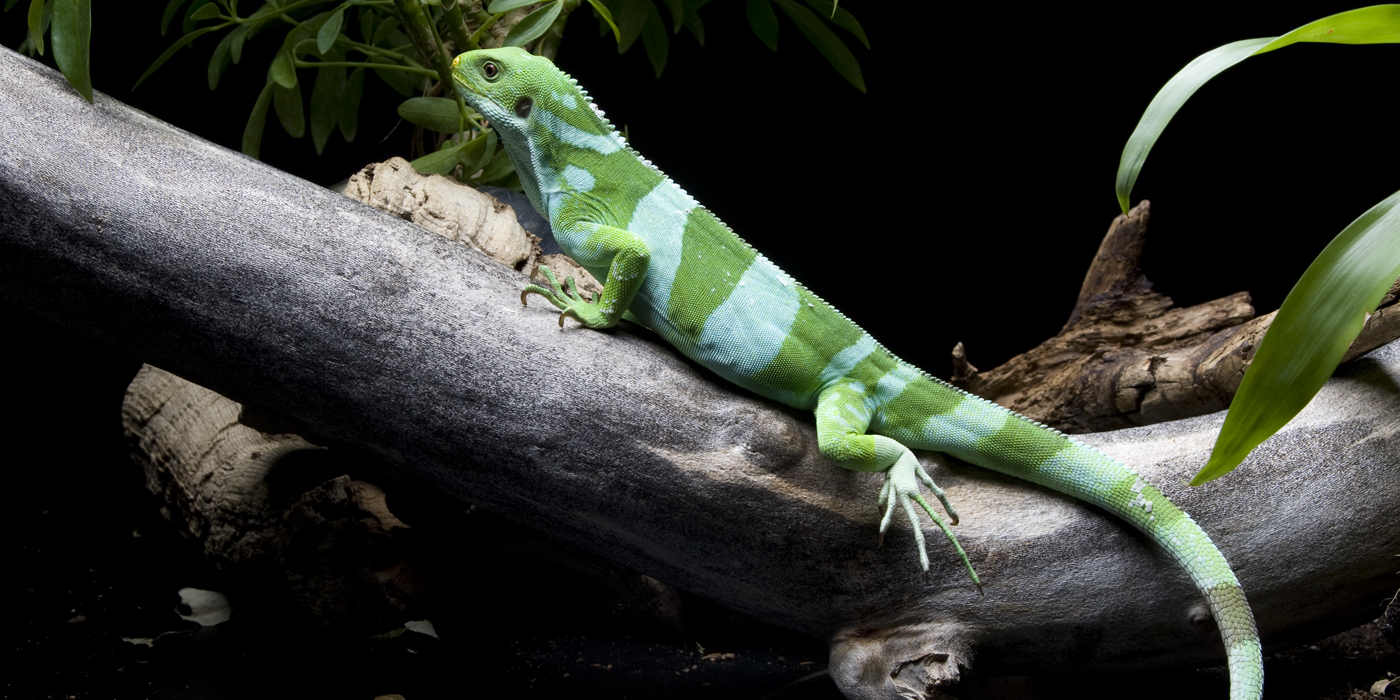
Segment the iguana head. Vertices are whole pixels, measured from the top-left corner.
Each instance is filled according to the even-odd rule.
[[[551,180],[569,164],[580,158],[611,154],[625,148],[625,143],[574,80],[560,70],[548,59],[533,55],[517,47],[464,52],[453,61],[453,79],[465,100],[487,118],[504,143],[527,192],[542,213],[547,200],[537,189],[542,185],[549,191]]]

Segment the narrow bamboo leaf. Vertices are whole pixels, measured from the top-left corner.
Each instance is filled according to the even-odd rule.
[[[233,37],[235,32],[227,33],[216,48],[210,60],[207,73],[209,90],[216,89],[224,70],[229,63]]]
[[[195,29],[197,25],[197,21],[194,17],[205,5],[210,4],[213,0],[194,0],[182,22],[182,32],[187,34]]]
[[[1169,80],[1153,99],[1129,138],[1121,156],[1115,187],[1120,206],[1125,213],[1129,210],[1129,196],[1148,153],[1170,120],[1190,96],[1206,82],[1228,68],[1240,62],[1271,42],[1276,37],[1266,37],[1233,42],[1199,56]]]
[[[1130,194],[1149,151],[1160,136],[1167,123],[1190,96],[1206,82],[1221,72],[1250,56],[1265,53],[1298,42],[1361,44],[1400,42],[1400,5],[1391,4],[1362,8],[1329,16],[1295,29],[1282,36],[1244,40],[1225,45],[1199,56],[1168,81],[1151,102],[1125,146],[1114,185],[1121,209],[1126,213],[1130,206]]]
[[[317,34],[317,49],[320,54],[324,54],[331,49],[342,28],[346,7],[342,6],[331,15],[321,26]]]
[[[359,7],[357,10],[361,35],[361,40],[367,43],[371,42],[374,35],[374,25],[377,20],[377,16],[371,8]]]
[[[340,103],[338,120],[341,133],[346,142],[352,142],[357,134],[358,110],[363,94],[365,72],[363,68],[356,68],[347,79]]]
[[[217,25],[199,29],[183,36],[157,58],[153,63],[142,75],[133,87],[134,90],[180,49],[189,44],[199,36],[222,28],[227,25]]]
[[[493,0],[489,5],[486,11],[490,14],[496,14],[520,8],[539,2],[539,0]]]
[[[1345,228],[1318,256],[1289,293],[1262,341],[1233,401],[1208,463],[1191,481],[1192,486],[1211,480],[1231,471],[1256,447],[1302,410],[1331,375],[1364,324],[1366,314],[1373,310],[1400,273],[1400,191],[1377,204]]]
[[[651,10],[648,14],[643,28],[642,39],[648,57],[657,78],[660,78],[666,64],[669,50],[669,39],[658,9],[653,5]]]
[[[398,27],[398,22],[396,18],[392,17],[387,17],[375,27],[373,35],[370,42],[373,45],[379,45]]]
[[[557,18],[562,8],[562,0],[556,0],[543,5],[526,16],[509,31],[503,41],[503,46],[523,46],[529,42],[543,35]]]
[[[53,19],[51,34],[55,62],[68,81],[90,104],[93,100],[90,66],[91,11],[90,0],[54,0]]]
[[[269,80],[256,100],[243,134],[241,149],[243,153],[255,159],[259,158],[260,145],[265,128],[266,115],[272,98],[275,83]]]
[[[621,41],[621,34],[618,27],[614,21],[610,11],[600,0],[588,0],[601,19],[605,21],[608,27],[610,27],[616,39]]]
[[[40,55],[44,54],[45,46],[43,38],[44,33],[47,29],[46,14],[51,13],[51,6],[44,0],[31,0],[27,17],[28,37],[31,43]]]
[[[672,19],[672,26],[671,33],[678,33],[683,25],[684,9],[683,0],[661,0],[666,5]]]
[[[445,175],[450,172],[458,165],[457,152],[463,148],[467,143],[448,146],[443,149],[414,160],[410,164],[417,172],[428,174],[436,174]]]
[[[691,11],[685,14],[684,19],[685,26],[692,34],[700,45],[704,47],[704,24],[700,17],[695,12]]]
[[[653,9],[652,0],[620,0],[620,6],[617,25],[620,32],[618,46],[619,55],[625,53],[635,42],[639,38],[644,27],[647,15]]]
[[[187,0],[170,0],[165,9],[162,17],[160,34],[163,36],[167,33],[170,22],[178,13],[180,8]]]
[[[768,0],[748,0],[746,10],[747,18],[752,29],[761,41],[772,51],[777,51],[777,43],[779,27],[776,14]]]
[[[416,125],[442,133],[454,133],[464,130],[459,109],[456,100],[440,97],[413,97],[400,104],[397,111],[402,118]]]
[[[287,48],[282,48],[274,58],[270,67],[270,75],[281,87],[290,89],[297,85],[297,79],[291,51]]]
[[[241,58],[241,53],[244,42],[248,36],[250,29],[254,26],[251,24],[242,24],[230,33],[229,37],[230,41],[230,56],[234,64],[240,63]]]
[[[839,8],[830,0],[806,0],[807,4],[813,7],[818,13],[827,18],[833,23],[852,33],[869,50],[870,45],[867,37],[862,27],[852,14],[843,8]]]
[[[340,113],[339,103],[342,98],[346,85],[346,71],[344,67],[317,68],[317,76],[312,89],[309,119],[313,143],[318,155],[322,153],[329,136],[335,129]],[[326,60],[336,62],[342,59],[338,51],[330,50],[326,55]]]
[[[847,47],[826,25],[821,19],[810,10],[800,5],[794,0],[774,0],[794,22],[806,37],[828,61],[842,77],[863,93],[866,89],[858,61]]]
[[[301,138],[305,132],[305,123],[303,103],[300,87],[286,88],[277,83],[273,93],[273,104],[280,122],[286,132],[294,138]]]
[[[189,19],[196,21],[200,21],[208,19],[213,19],[218,17],[220,13],[220,8],[215,4],[211,2],[200,7],[195,11],[190,14]]]
[[[500,179],[510,175],[515,172],[513,164],[507,151],[502,150],[494,154],[483,169],[480,177],[480,181],[489,183]]]

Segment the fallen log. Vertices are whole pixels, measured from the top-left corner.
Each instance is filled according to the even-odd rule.
[[[461,245],[191,136],[102,96],[91,106],[72,94],[57,73],[0,49],[0,223],[0,293],[10,302],[241,402],[295,421],[304,435],[382,462],[421,486],[545,531],[560,540],[767,621],[832,639],[831,675],[849,697],[891,697],[900,687],[923,697],[973,663],[1008,670],[1125,670],[1212,663],[1223,657],[1218,637],[1193,586],[1167,556],[1116,520],[1068,497],[956,462],[929,461],[931,470],[964,515],[958,534],[983,576],[986,597],[976,595],[953,557],[934,557],[927,581],[917,573],[911,533],[898,528],[876,549],[878,476],[840,470],[820,458],[809,418],[736,391],[637,330],[559,333],[550,313],[519,307],[521,274]],[[1131,465],[1197,518],[1232,563],[1251,598],[1266,646],[1317,638],[1376,616],[1373,602],[1391,595],[1400,527],[1390,516],[1388,493],[1396,486],[1399,350],[1393,344],[1343,369],[1303,414],[1227,479],[1189,490],[1181,485],[1202,461],[1221,419],[1220,414],[1082,438]]]

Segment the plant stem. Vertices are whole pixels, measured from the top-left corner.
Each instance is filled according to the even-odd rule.
[[[439,75],[434,71],[427,69],[393,64],[360,62],[336,61],[305,61],[294,57],[293,64],[297,67],[315,68],[338,67],[345,67],[350,68],[361,67],[373,69],[379,69],[396,70],[413,73],[436,79]]]
[[[395,0],[395,9],[405,32],[418,51],[437,72],[435,77],[449,86],[453,86],[450,65],[451,58],[436,36],[431,17],[426,14],[419,0]],[[455,95],[455,85],[453,89]]]

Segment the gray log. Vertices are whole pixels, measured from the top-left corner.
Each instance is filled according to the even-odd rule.
[[[832,638],[832,675],[850,697],[890,697],[901,684],[919,694],[972,661],[1011,670],[1126,670],[1219,662],[1223,651],[1198,594],[1165,553],[1103,512],[1034,486],[954,462],[932,470],[964,515],[959,534],[983,576],[987,596],[977,596],[954,557],[936,545],[928,580],[919,574],[909,528],[895,527],[882,549],[876,546],[878,476],[840,470],[818,456],[809,418],[737,392],[639,331],[559,331],[551,311],[518,304],[523,276],[473,251],[181,131],[100,95],[92,107],[72,92],[57,73],[0,49],[0,293],[10,302],[234,398],[291,416],[319,434],[390,461],[412,479],[764,620]],[[1083,438],[1138,469],[1198,519],[1233,564],[1254,605],[1266,646],[1317,638],[1376,616],[1375,602],[1391,595],[1400,529],[1386,504],[1397,483],[1395,431],[1400,352],[1392,345],[1349,366],[1296,422],[1228,478],[1190,491],[1181,485],[1203,461],[1220,415]]]

